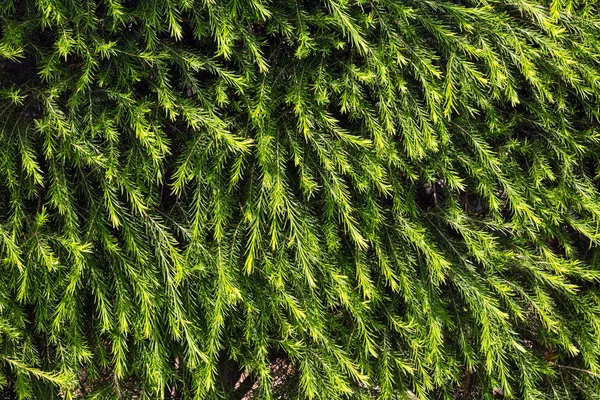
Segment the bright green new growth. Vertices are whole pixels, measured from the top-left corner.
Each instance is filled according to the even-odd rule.
[[[561,0],[152,0],[8,0],[0,3],[0,257],[0,384],[20,398],[110,399],[114,398],[173,399],[241,398],[248,390],[257,398],[467,399],[591,399],[600,397],[600,313],[598,245],[600,241],[600,10],[596,2]]]

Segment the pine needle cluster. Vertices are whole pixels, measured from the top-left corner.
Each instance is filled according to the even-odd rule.
[[[3,0],[0,11],[0,386],[20,399],[231,399],[251,396],[256,399],[592,399],[600,397],[600,8],[592,0]]]

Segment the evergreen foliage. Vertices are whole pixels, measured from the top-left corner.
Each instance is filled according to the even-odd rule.
[[[600,8],[592,0],[6,0],[0,2],[0,247],[0,384],[21,399],[241,398],[249,390],[255,398],[467,399],[592,399],[600,397],[600,189]]]

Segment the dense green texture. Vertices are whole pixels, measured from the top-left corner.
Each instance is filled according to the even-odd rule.
[[[441,398],[592,399],[600,395],[600,268],[597,251],[600,240],[600,25],[596,1],[476,0],[157,0],[153,1],[7,0],[0,3],[0,254],[0,383],[23,398],[172,398],[239,398],[254,385],[254,398]],[[242,385],[234,386],[242,370],[250,373]],[[287,366],[271,374],[276,361]]]

